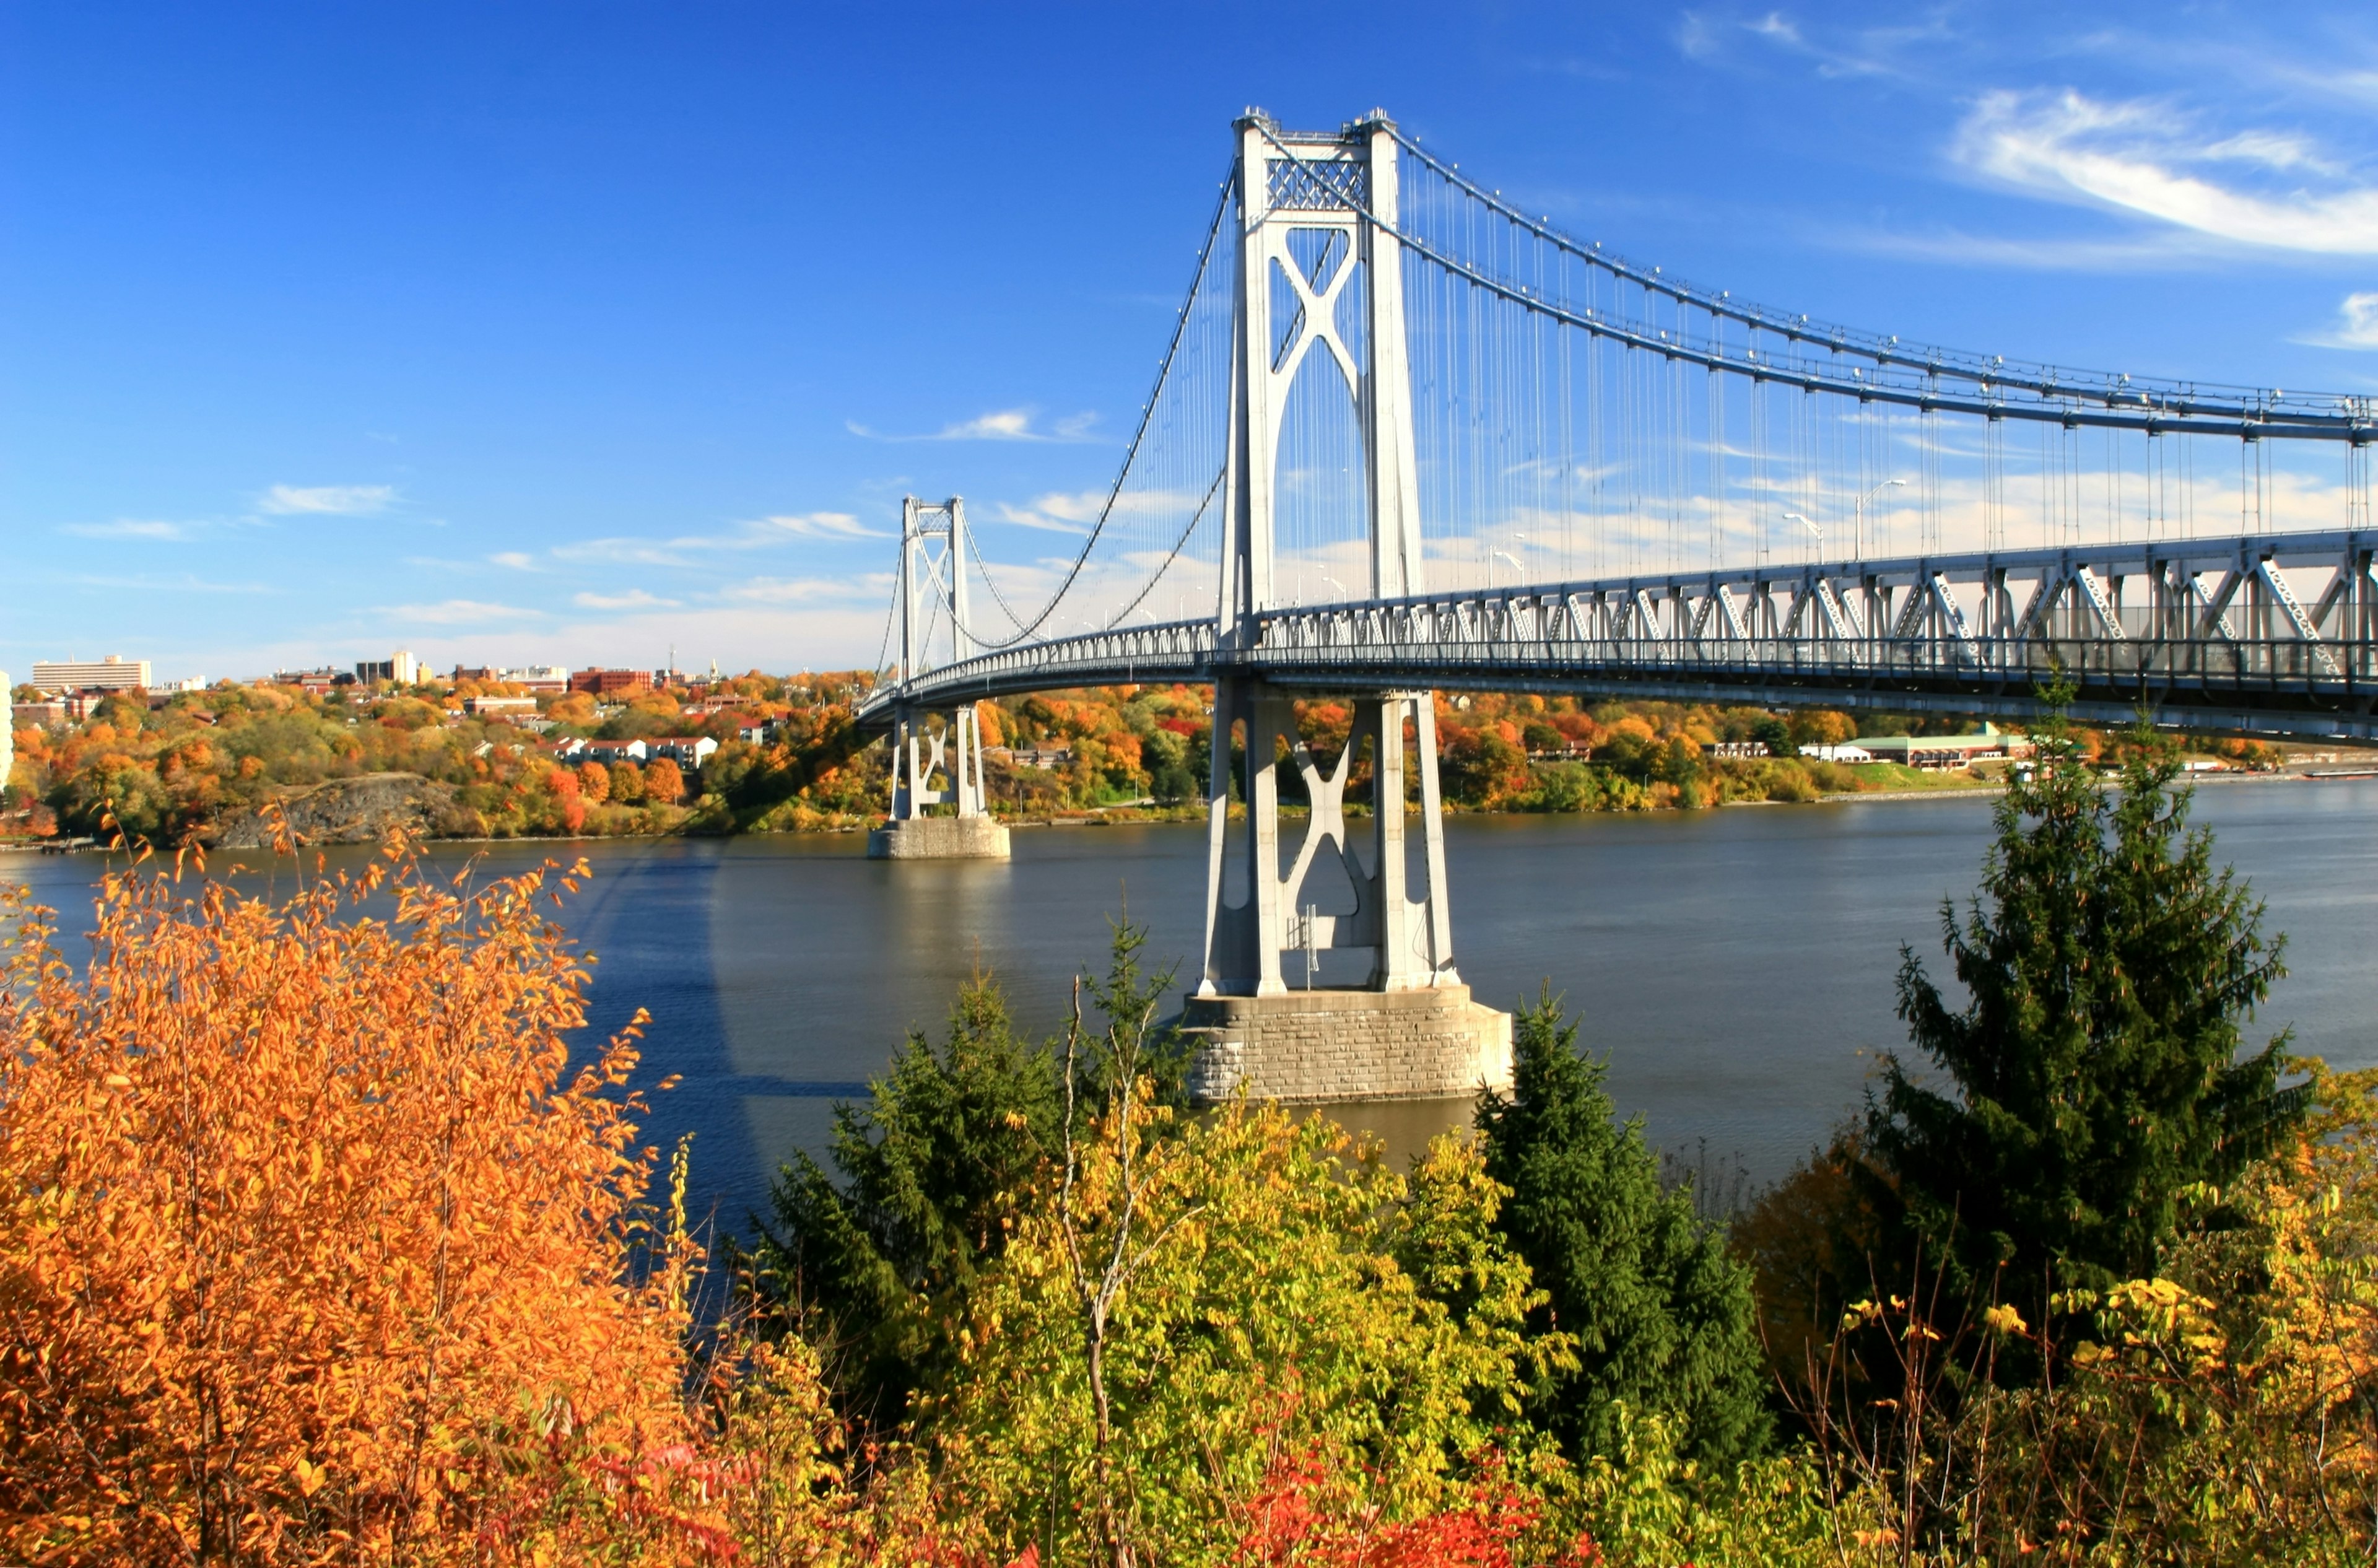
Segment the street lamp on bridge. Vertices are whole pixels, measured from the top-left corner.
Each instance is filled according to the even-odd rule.
[[[1868,490],[1855,506],[1854,512],[1854,537],[1861,556],[1873,554],[1870,543],[1863,532],[1863,515],[1866,508],[1882,489],[1892,487],[1904,487],[1906,481],[1895,477],[1884,480]]]

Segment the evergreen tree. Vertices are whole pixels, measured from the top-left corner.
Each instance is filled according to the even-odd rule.
[[[1511,1190],[1498,1226],[1551,1299],[1531,1316],[1535,1326],[1574,1335],[1578,1365],[1538,1374],[1531,1411],[1576,1458],[1618,1452],[1617,1403],[1681,1418],[1687,1450],[1705,1462],[1730,1463],[1762,1448],[1769,1433],[1750,1272],[1728,1252],[1723,1227],[1698,1219],[1689,1188],[1663,1192],[1657,1158],[1642,1141],[1640,1117],[1620,1123],[1604,1084],[1608,1063],[1586,1059],[1576,1049],[1576,1031],[1548,990],[1534,1008],[1521,1008],[1515,1022],[1515,1080],[1508,1098],[1490,1091],[1482,1096],[1477,1121],[1489,1175]]]
[[[2284,1034],[2240,1060],[2240,1023],[2282,973],[2282,940],[2260,935],[2262,908],[2230,869],[2211,871],[2211,832],[2186,825],[2192,792],[2171,790],[2178,761],[2144,726],[2131,736],[2118,796],[2109,800],[2060,711],[2038,728],[2033,771],[2015,779],[1997,808],[1997,838],[1964,921],[1944,902],[1943,946],[1968,999],[1952,1009],[1913,952],[1904,947],[1897,1003],[1914,1043],[1954,1086],[1921,1083],[1895,1053],[1884,1059],[1882,1096],[1868,1110],[1868,1148],[1892,1189],[1902,1231],[1968,1294],[2021,1295],[2152,1275],[2191,1185],[2228,1181],[2286,1116],[2288,1098],[2274,1092],[2286,1060]]]
[[[751,1259],[755,1285],[828,1352],[847,1403],[855,1414],[888,1429],[901,1420],[909,1395],[941,1371],[951,1354],[946,1332],[982,1268],[1001,1251],[1015,1203],[1059,1143],[1063,1088],[1051,1049],[1018,1038],[997,984],[979,976],[958,993],[944,1046],[912,1032],[863,1105],[837,1105],[831,1158],[844,1180],[839,1187],[807,1152],[797,1152],[772,1184],[773,1225],[763,1226]]]

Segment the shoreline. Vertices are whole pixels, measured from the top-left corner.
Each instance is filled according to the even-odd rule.
[[[732,838],[847,836],[867,831],[861,825],[811,830],[768,830],[737,833],[677,833],[479,837],[424,837],[421,845],[568,844],[703,837]],[[1995,798],[2007,792],[2004,784],[1976,784],[1928,789],[1830,793],[1811,801],[1744,800],[1701,808],[1713,811],[1747,808],[1788,808]],[[1008,828],[1084,828],[1125,825],[1195,826],[1201,818],[1156,819],[1115,818],[1098,808],[1077,815],[1003,820]],[[2264,773],[2230,772],[2192,775],[2183,781],[2192,785],[2245,786],[2290,783],[2355,782],[2378,775],[2356,772],[2334,776],[2282,771]],[[78,855],[112,853],[103,846],[90,843],[70,845],[17,841],[0,843],[0,855]],[[1447,816],[1519,818],[1647,816],[1660,813],[1620,811],[1559,812],[1447,810]],[[363,845],[372,841],[356,840],[350,843],[302,846],[320,849]],[[1302,810],[1283,807],[1283,815],[1303,816]],[[240,853],[217,849],[217,855]]]

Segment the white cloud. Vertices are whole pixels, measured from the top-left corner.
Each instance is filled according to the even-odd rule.
[[[2033,238],[1978,235],[1950,228],[1915,233],[1868,229],[1812,226],[1808,232],[1811,245],[1868,254],[1955,265],[2057,270],[2100,270],[2131,272],[2144,269],[2199,268],[2219,257],[2234,257],[2234,251],[2221,243],[2191,231],[2164,229],[2142,232],[2119,238]]]
[[[2332,255],[2378,253],[2378,187],[2330,180],[2318,188],[2299,184],[2256,191],[2219,183],[2202,171],[2212,164],[2293,176],[2334,172],[2303,138],[2258,129],[2210,139],[2198,131],[2190,116],[2157,100],[2100,102],[2071,90],[2054,93],[1988,92],[1980,97],[1960,127],[1951,149],[1955,161],[1986,178],[2035,195],[2124,211],[2237,244]]]
[[[665,539],[617,536],[582,541],[552,547],[553,557],[568,561],[654,566],[691,567],[693,556],[710,552],[765,549],[800,539],[839,542],[895,539],[897,535],[868,527],[847,513],[818,512],[808,514],[780,514],[742,521],[727,533],[702,535],[681,535]]]
[[[824,600],[877,597],[888,591],[889,579],[754,578],[735,584],[722,591],[720,597],[729,601],[752,604],[783,604],[810,603]]]
[[[491,554],[486,559],[491,563],[513,569],[527,571],[536,569],[534,559],[529,553],[515,551],[507,551]]]
[[[363,485],[303,487],[275,484],[266,491],[258,503],[260,511],[276,514],[366,515],[382,511],[396,501],[397,494],[393,486]]]
[[[67,580],[81,585],[116,590],[154,591],[179,593],[240,594],[269,594],[280,591],[259,582],[235,583],[208,581],[191,575],[173,576],[149,575],[126,577],[121,576],[77,575]]]
[[[657,597],[641,589],[635,589],[620,594],[607,595],[580,592],[572,601],[580,606],[602,610],[619,610],[657,607],[676,607],[679,601]]]
[[[2378,349],[2378,292],[2356,292],[2346,296],[2340,305],[2338,324],[2327,331],[2300,338],[2296,341],[2317,346],[2348,349]]]
[[[1018,526],[1079,536],[1088,534],[1109,498],[1110,491],[1099,490],[1073,493],[1048,493],[1036,497],[1025,508],[1004,503],[995,503],[997,521]]]
[[[854,539],[894,539],[897,535],[868,527],[847,513],[820,512],[798,515],[773,515],[744,525],[745,534],[720,541],[718,547],[751,547],[774,542],[770,535],[780,534],[831,540]]]
[[[164,542],[185,541],[192,537],[196,525],[174,521],[120,519],[108,522],[63,525],[61,532],[80,537],[109,539],[137,539]]]
[[[1093,413],[1081,413],[1059,419],[1050,430],[1035,429],[1036,411],[1026,408],[995,411],[946,425],[937,433],[926,435],[899,435],[880,433],[851,420],[845,423],[849,432],[866,438],[888,442],[981,440],[1033,442],[1076,442],[1093,439],[1090,431],[1098,416]]]
[[[382,607],[379,613],[397,620],[429,625],[460,625],[526,618],[540,616],[543,612],[501,604],[462,599],[450,599],[429,604],[409,604]]]

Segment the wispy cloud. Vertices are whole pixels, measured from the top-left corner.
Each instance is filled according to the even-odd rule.
[[[150,575],[118,576],[78,574],[66,580],[83,586],[119,590],[168,592],[181,593],[234,594],[269,594],[279,591],[261,582],[231,583],[205,581],[191,575]]]
[[[838,542],[895,539],[897,535],[864,525],[853,516],[833,512],[783,514],[742,521],[727,533],[682,535],[661,539],[618,535],[556,545],[550,553],[557,558],[571,562],[652,566],[690,567],[702,554],[763,549],[801,539]]]
[[[857,539],[893,539],[895,534],[866,526],[848,514],[826,512],[794,515],[774,515],[744,524],[744,533],[721,541],[717,547],[751,547],[774,542],[774,536],[787,535],[830,540]]]
[[[890,442],[943,441],[1079,442],[1093,439],[1091,432],[1098,416],[1093,413],[1082,413],[1060,418],[1047,430],[1036,428],[1037,411],[1026,407],[991,412],[968,420],[952,424],[932,434],[890,434],[879,432],[854,421],[845,422],[850,433],[871,439]]]
[[[1101,490],[1073,493],[1048,493],[1034,498],[1028,505],[1022,507],[998,502],[994,508],[996,520],[1008,524],[1079,536],[1088,534],[1108,500],[1109,491]]]
[[[382,606],[378,613],[402,621],[430,625],[462,625],[538,617],[542,611],[500,604],[462,599],[450,599],[433,604]]]
[[[2048,198],[2120,210],[2230,243],[2326,255],[2378,253],[2378,186],[2352,181],[2310,140],[2292,133],[2254,129],[2216,136],[2205,134],[2192,115],[2161,100],[2102,101],[2068,90],[2055,92],[1991,91],[1978,99],[1953,138],[1950,155],[1959,165],[1993,183]],[[2246,186],[2256,174],[2266,176],[2260,189]],[[2218,170],[2235,171],[2238,178],[2215,178]]]
[[[518,551],[506,551],[492,554],[486,557],[489,563],[517,570],[531,571],[538,569],[534,557],[528,553]]]
[[[1907,60],[1911,51],[1945,41],[1951,33],[1943,11],[1910,12],[1912,19],[1882,27],[1811,29],[1781,9],[1771,9],[1754,14],[1687,11],[1680,18],[1675,36],[1679,52],[1698,63],[1748,62],[1764,54],[1779,54],[1803,63],[1820,78],[1837,79],[1863,77],[1904,78],[1912,74]]]
[[[258,510],[272,514],[367,515],[386,510],[398,497],[393,486],[366,485],[314,486],[273,485],[258,500]]]
[[[1998,236],[1975,234],[1952,228],[1908,233],[1872,228],[1810,225],[1808,243],[1820,247],[1962,266],[2068,271],[2134,271],[2197,267],[2236,256],[2235,247],[2189,231],[2156,230],[2118,238]]]
[[[810,578],[756,578],[739,582],[724,590],[719,597],[728,601],[751,604],[791,604],[879,596],[888,585],[888,580],[877,576],[852,579]]]
[[[573,603],[586,608],[610,611],[655,607],[677,607],[681,601],[659,597],[637,588],[619,594],[607,595],[591,592],[581,592],[574,595]]]
[[[66,524],[59,532],[81,537],[102,539],[132,539],[162,542],[181,542],[192,538],[198,525],[173,521],[121,519],[108,522]]]
[[[2378,292],[2356,292],[2347,295],[2340,305],[2338,321],[2327,330],[2300,337],[2295,341],[2316,346],[2359,350],[2378,349]]]

